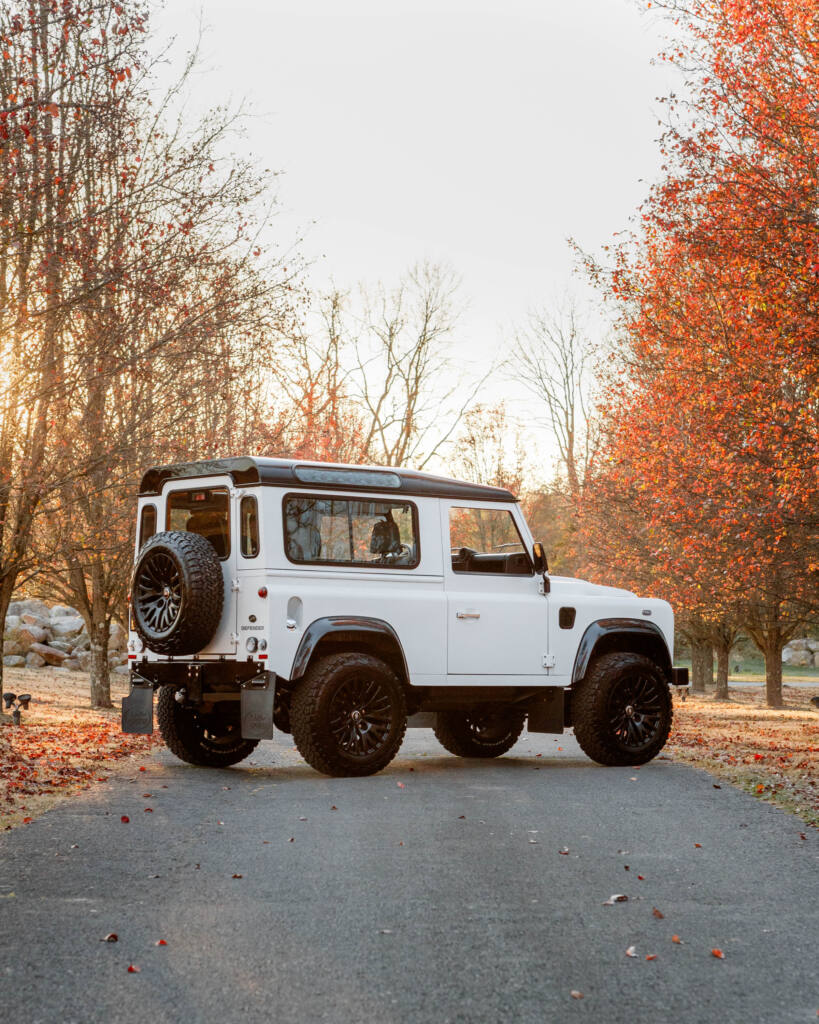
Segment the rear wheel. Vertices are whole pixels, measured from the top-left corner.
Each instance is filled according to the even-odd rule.
[[[258,740],[242,738],[239,717],[216,711],[205,713],[179,703],[175,698],[176,687],[166,685],[159,689],[157,704],[157,722],[164,741],[173,754],[185,762],[198,766],[225,767],[238,763],[248,756],[258,744]]]
[[[500,756],[512,748],[522,732],[525,716],[524,712],[506,707],[493,706],[488,708],[439,712],[436,716],[435,735],[439,742],[451,753],[461,757],[490,758]]]
[[[368,654],[350,652],[328,655],[311,665],[305,677],[294,691],[291,703],[290,718],[294,742],[307,763],[318,771],[331,776],[366,776],[380,771],[395,757],[401,745],[406,727],[406,705],[403,687],[394,672],[382,661]]]
[[[600,764],[612,766],[638,765],[648,762],[656,756],[666,743],[672,725],[672,705],[669,687],[656,664],[644,656],[632,653],[616,652],[602,656],[594,662],[583,680],[572,691],[572,715],[575,736],[584,752]]]

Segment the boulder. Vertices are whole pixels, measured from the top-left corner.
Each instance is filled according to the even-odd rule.
[[[91,665],[91,655],[90,651],[82,651],[78,652],[75,650],[72,654],[72,660],[75,660],[82,671],[90,671]]]
[[[79,637],[76,638],[74,642],[74,651],[88,651],[90,648],[90,638],[87,632],[83,630]]]
[[[84,626],[84,622],[82,618],[74,617],[62,617],[51,621],[50,626],[51,630],[56,637],[77,637],[82,631]]]
[[[26,652],[22,645],[16,640],[4,640],[4,654],[9,656],[20,655],[24,655]]]
[[[80,671],[80,665],[78,660],[68,657],[63,663],[62,667],[71,671]]]
[[[20,617],[21,624],[28,625],[32,625],[41,628],[47,629],[50,624],[50,620],[47,616],[26,612],[24,612]]]
[[[46,664],[45,660],[37,653],[33,651],[30,651],[25,658],[26,666],[30,668],[41,668]]]
[[[819,651],[819,640],[808,639],[807,644],[807,648],[815,654]]]
[[[14,654],[15,655],[5,655],[3,658],[3,665],[12,668],[21,668],[26,666],[26,659],[18,655]]]
[[[122,652],[126,649],[128,640],[128,633],[120,623],[116,622],[111,622],[108,646],[109,653],[110,651]]]
[[[45,643],[49,637],[48,631],[44,628],[36,625],[23,625],[17,632],[16,640],[26,650],[30,649],[33,644],[40,643]]]
[[[50,646],[65,653],[70,655],[73,648],[73,644],[71,641],[63,639],[53,639],[48,642]]]
[[[804,667],[813,666],[813,653],[807,650],[795,649],[785,650],[783,653],[783,663],[795,667]]]
[[[4,635],[7,635],[11,632],[19,628],[21,621],[19,616],[15,615],[7,615],[4,624]]]
[[[80,612],[76,609],[68,606],[57,604],[50,609],[50,617],[53,619],[67,617],[81,617]]]
[[[26,600],[14,601],[10,603],[7,614],[20,615],[27,614],[34,614],[48,620],[50,616],[50,611],[48,606],[44,601],[37,599],[24,599]]]
[[[790,648],[791,650],[800,651],[808,650],[808,642],[807,638],[797,638],[790,640],[786,648],[786,649]]]
[[[53,666],[60,666],[68,657],[67,653],[41,643],[35,643],[31,645],[30,653],[35,653],[41,657],[45,662]]]

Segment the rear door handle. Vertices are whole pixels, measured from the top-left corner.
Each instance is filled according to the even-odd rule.
[[[480,613],[476,611],[456,611],[456,618],[463,620],[464,619],[480,619]]]

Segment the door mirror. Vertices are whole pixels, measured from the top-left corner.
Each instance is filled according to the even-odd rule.
[[[548,561],[543,546],[541,542],[535,542],[533,545],[533,558],[534,568],[536,573],[543,574],[548,572]]]

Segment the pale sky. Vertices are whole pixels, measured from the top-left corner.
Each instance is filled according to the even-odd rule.
[[[283,172],[276,187],[283,207],[274,231],[284,244],[304,231],[303,254],[315,262],[310,276],[315,287],[395,280],[404,268],[422,258],[450,263],[463,278],[463,299],[468,305],[455,346],[478,363],[491,360],[514,322],[567,287],[583,293],[566,240],[569,235],[594,252],[627,224],[659,170],[657,97],[670,91],[670,71],[650,63],[662,45],[661,26],[632,0],[215,0],[170,0],[154,23],[161,35],[172,33],[184,42],[194,40],[201,15],[206,31],[203,49],[205,71],[195,78],[196,103],[204,106],[245,97],[254,116],[248,143],[264,165]],[[503,385],[498,393],[516,399],[515,388]]]

